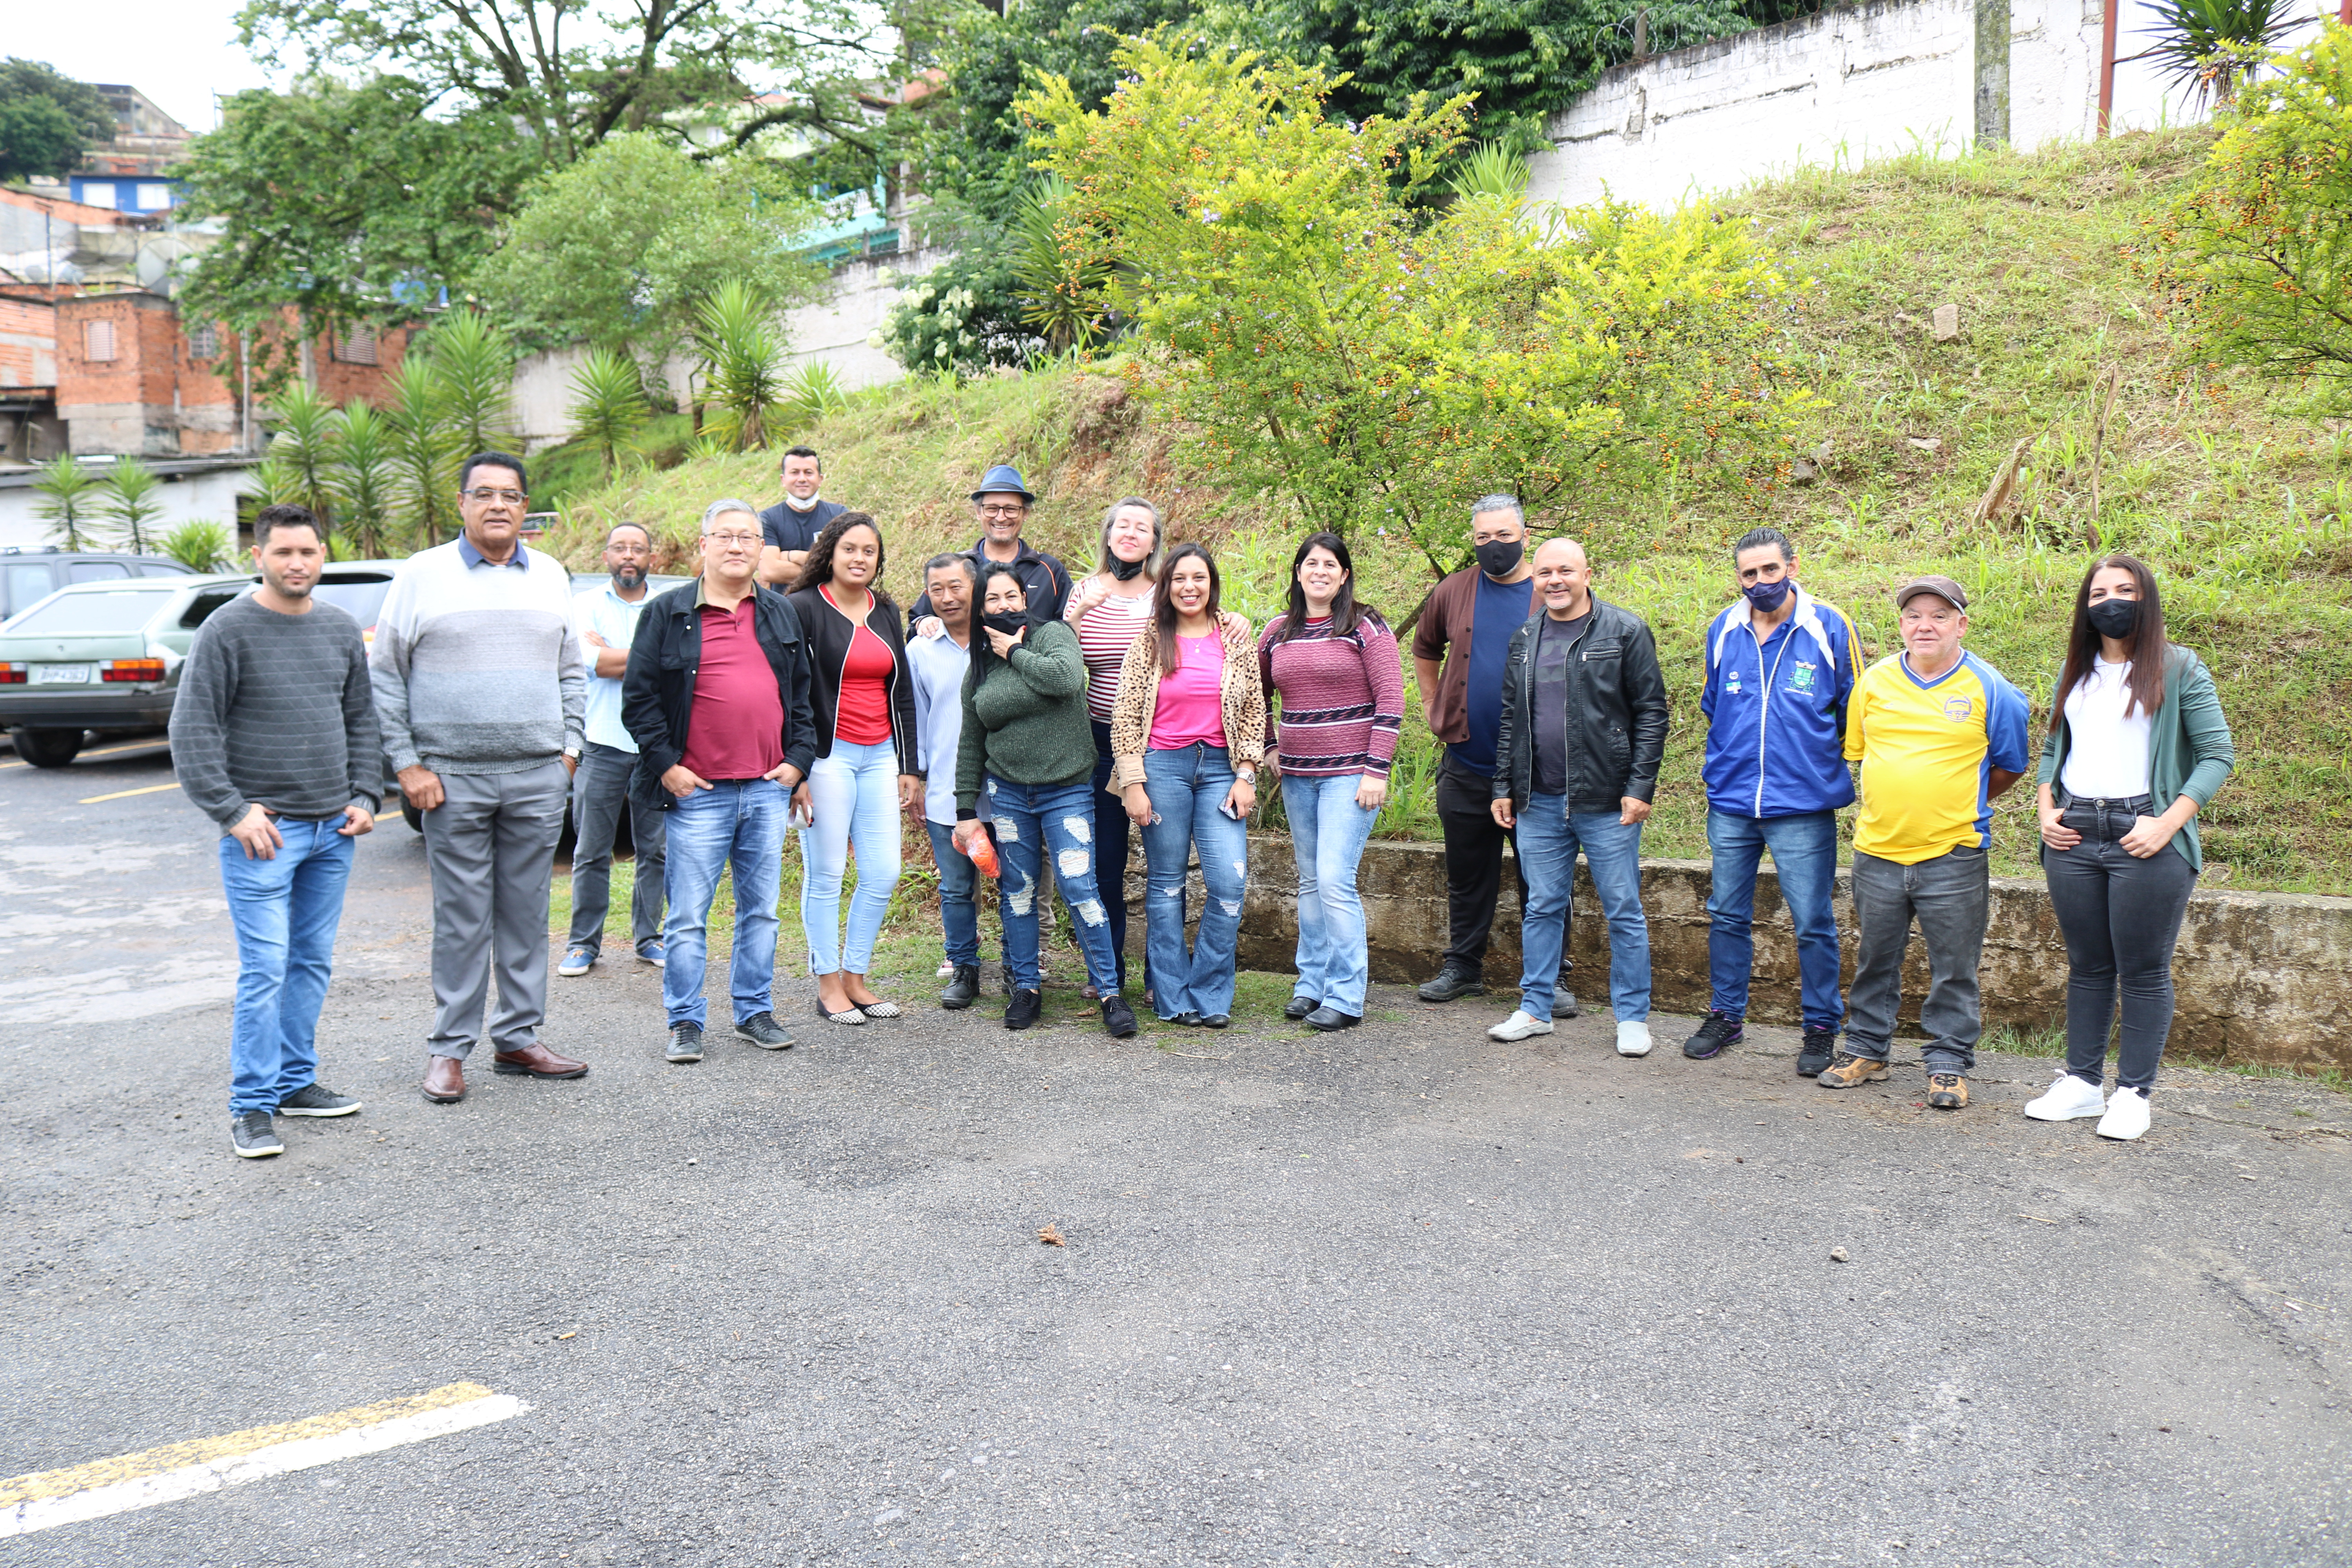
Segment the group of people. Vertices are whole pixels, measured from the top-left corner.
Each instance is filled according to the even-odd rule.
[[[1280,788],[1298,877],[1297,977],[1286,1016],[1324,1031],[1361,1022],[1370,972],[1357,867],[1386,799],[1405,700],[1397,635],[1357,594],[1347,541],[1315,531],[1294,552],[1285,609],[1261,629],[1223,606],[1217,561],[1201,543],[1169,543],[1157,507],[1129,496],[1104,514],[1094,569],[1081,579],[1022,538],[1034,497],[1013,467],[992,468],[971,495],[979,540],[924,563],[922,595],[902,613],[886,591],[883,525],[823,497],[819,457],[794,447],[773,508],[729,498],[705,510],[691,583],[650,593],[651,532],[624,522],[604,542],[607,584],[574,598],[562,566],[520,542],[526,470],[510,454],[477,454],[460,475],[461,536],[404,566],[366,648],[350,617],[310,596],[325,553],[318,521],[298,506],[267,507],[255,524],[259,588],[206,622],[184,669],[172,737],[186,793],[224,828],[220,857],[242,959],[232,1047],[232,1148],[249,1158],[280,1152],[272,1115],[336,1116],[359,1105],[317,1083],[315,1037],[352,844],[373,822],[383,762],[424,824],[433,883],[435,1016],[423,1094],[461,1100],[466,1063],[487,1032],[495,1072],[565,1079],[589,1068],[543,1045],[552,861],[568,808],[576,831],[565,976],[600,963],[615,836],[625,813],[637,858],[630,923],[636,958],[661,970],[668,1061],[704,1055],[709,917],[722,873],[734,879],[730,1003],[736,1036],[769,1050],[794,1044],[776,1012],[774,972],[783,837],[801,833],[801,910],[819,1017],[841,1026],[901,1016],[868,980],[900,864],[900,816],[920,812],[938,868],[948,1010],[981,998],[980,879],[996,877],[1008,1029],[1041,1016],[1040,918],[1058,892],[1107,1034],[1130,1037],[1124,890],[1132,824],[1147,862],[1142,995],[1163,1022],[1220,1029],[1231,1022],[1251,819],[1266,783]],[[1928,1104],[1961,1109],[1982,1024],[1976,980],[1988,913],[1991,803],[2030,769],[2025,699],[1965,645],[1969,595],[1948,577],[1916,577],[1894,594],[1902,648],[1864,669],[1853,622],[1802,588],[1792,542],[1766,527],[1733,545],[1734,595],[1703,644],[1712,1002],[1684,1054],[1706,1060],[1744,1038],[1758,872],[1769,850],[1797,933],[1804,1034],[1796,1070],[1836,1089],[1885,1078],[1911,928],[1926,940]],[[1580,851],[1606,920],[1617,1052],[1648,1055],[1651,977],[1639,859],[1670,727],[1666,683],[1649,625],[1593,592],[1593,565],[1572,539],[1530,542],[1520,503],[1497,494],[1472,504],[1473,563],[1438,583],[1420,613],[1411,648],[1425,721],[1445,749],[1435,791],[1449,892],[1449,942],[1425,1002],[1478,994],[1508,846],[1522,895],[1517,1005],[1487,1035],[1519,1042],[1576,1013],[1567,942],[1573,870]],[[2070,958],[2067,1068],[2026,1114],[2138,1137],[2171,1016],[2171,951],[2201,861],[2194,819],[2233,765],[2228,730],[2202,663],[2166,639],[2157,582],[2137,559],[2107,556],[2084,578],[2038,772],[2043,860]],[[1852,833],[1859,962],[1848,991],[1832,903],[1841,810],[1860,801]],[[2122,1021],[2117,1091],[2103,1092],[2119,990]]]

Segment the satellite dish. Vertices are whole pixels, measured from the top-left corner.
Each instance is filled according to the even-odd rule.
[[[171,298],[195,263],[196,248],[182,237],[164,235],[146,239],[138,249],[135,263],[136,279],[142,289]]]

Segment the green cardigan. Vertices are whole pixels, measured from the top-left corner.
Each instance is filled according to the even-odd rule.
[[[2170,644],[2167,650],[2165,697],[2151,722],[2150,795],[2159,815],[2185,794],[2205,807],[2234,767],[2234,748],[2211,677],[2197,655],[2187,647]],[[2053,722],[2042,753],[2038,780],[2056,787],[2071,741],[2061,694],[2053,693]],[[2193,816],[2170,842],[2200,872],[2202,863],[2197,820]]]
[[[959,821],[974,816],[985,773],[1024,785],[1052,786],[1091,782],[1097,755],[1085,699],[1087,673],[1076,633],[1066,621],[1033,626],[1007,660],[990,660],[984,680],[967,676],[962,691],[963,720],[957,760],[956,799]]]

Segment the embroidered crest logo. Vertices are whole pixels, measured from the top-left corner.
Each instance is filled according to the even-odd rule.
[[[1947,718],[1958,722],[1966,721],[1970,718],[1973,709],[1972,700],[1965,696],[1955,696],[1947,699],[1942,706]]]
[[[1795,692],[1809,693],[1814,690],[1816,667],[1811,663],[1800,660],[1792,669],[1789,689]]]

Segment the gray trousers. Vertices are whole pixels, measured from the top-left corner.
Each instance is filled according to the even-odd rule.
[[[1921,1027],[1930,1037],[1921,1052],[1928,1074],[1971,1071],[1981,1026],[1979,972],[1989,912],[1989,858],[1981,848],[1965,847],[1909,866],[1855,852],[1852,882],[1859,926],[1856,972],[1848,994],[1847,1047],[1860,1057],[1886,1061],[1901,1001],[1903,961],[1915,919],[1926,945],[1931,980],[1921,1015]]]
[[[433,983],[437,1016],[428,1044],[432,1055],[465,1059],[479,1038],[493,965],[499,996],[487,1030],[495,1050],[518,1050],[533,1045],[545,1013],[549,969],[548,921],[553,857],[564,818],[571,781],[561,761],[553,761],[523,773],[441,775],[446,802],[423,816],[434,897]]]
[[[576,837],[571,869],[572,909],[569,942],[598,954],[609,910],[612,849],[621,811],[628,809],[635,856],[631,910],[632,942],[657,939],[662,935],[667,812],[629,800],[628,789],[638,754],[618,748],[592,742],[586,746],[572,783],[572,813]]]

